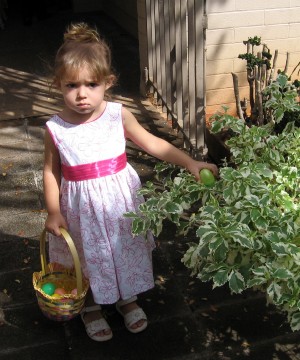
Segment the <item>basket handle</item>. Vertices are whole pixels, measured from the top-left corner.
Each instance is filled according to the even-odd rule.
[[[64,229],[65,228],[60,227],[61,234],[64,239],[67,243],[69,247],[74,262],[75,270],[77,285],[77,293],[78,295],[82,293],[83,286],[82,285],[82,275],[80,263],[78,254],[76,248],[72,239],[68,232]],[[46,261],[46,251],[45,247],[46,239],[46,229],[44,229],[41,235],[40,242],[40,257],[41,261],[42,273],[43,276],[49,273],[49,268]]]

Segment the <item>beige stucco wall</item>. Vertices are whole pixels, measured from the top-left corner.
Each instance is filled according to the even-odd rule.
[[[235,109],[235,102],[232,84],[232,77],[231,72],[237,73],[239,78],[240,92],[241,98],[245,97],[249,98],[248,84],[245,72],[246,61],[238,59],[238,55],[246,52],[246,48],[242,41],[251,37],[260,36],[270,49],[273,55],[276,48],[279,52],[277,68],[283,70],[285,66],[286,53],[290,52],[289,74],[300,60],[300,0],[230,0],[223,1],[209,0],[207,4],[208,26],[206,37],[206,91],[207,114],[211,114],[220,109],[221,104],[225,104]]]

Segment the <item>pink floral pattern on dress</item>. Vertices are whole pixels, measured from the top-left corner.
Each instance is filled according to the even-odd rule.
[[[112,304],[120,299],[126,299],[148,290],[154,286],[152,264],[152,254],[155,244],[151,233],[146,239],[142,236],[133,237],[131,231],[131,219],[124,217],[124,213],[137,210],[139,205],[145,200],[141,197],[137,197],[136,190],[141,186],[139,177],[135,170],[127,163],[126,168],[115,174],[95,179],[80,181],[67,181],[62,177],[60,193],[61,199],[61,210],[67,221],[70,233],[76,245],[84,274],[89,278],[95,302],[101,304]],[[71,124],[55,115],[47,122],[47,126],[58,149],[63,164],[70,166],[85,164],[112,158],[124,153],[126,144],[121,113],[122,104],[108,102],[105,111],[99,118],[92,122],[79,125]],[[66,266],[72,266],[73,262],[66,243],[60,238],[49,235],[49,243],[50,261],[57,262]]]

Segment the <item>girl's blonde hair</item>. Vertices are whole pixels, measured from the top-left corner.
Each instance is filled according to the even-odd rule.
[[[79,23],[71,24],[67,29],[64,35],[64,42],[58,50],[56,56],[54,66],[54,74],[53,83],[55,86],[59,86],[62,79],[68,76],[75,78],[82,67],[87,66],[95,80],[101,82],[103,81],[112,85],[116,82],[116,78],[111,68],[111,53],[108,46],[100,37],[98,32],[85,23]]]

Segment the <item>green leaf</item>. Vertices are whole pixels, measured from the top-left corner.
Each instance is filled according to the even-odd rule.
[[[186,235],[191,226],[189,221],[187,221],[181,220],[179,223],[178,228],[177,226],[178,232],[179,234],[183,234]]]
[[[280,122],[282,119],[284,115],[284,109],[279,108],[274,111],[275,120],[276,122]]]
[[[280,230],[278,229],[279,231],[267,231],[264,236],[266,240],[274,243],[279,243],[280,241],[279,235],[278,235]]]
[[[261,211],[260,209],[255,208],[250,210],[250,215],[251,219],[254,224],[255,227],[259,229],[267,229],[268,225],[268,221],[262,216]]]
[[[139,218],[135,218],[132,223],[132,230],[133,234],[137,235],[140,234],[145,234],[149,228],[150,224],[150,221],[148,221],[145,219]]]
[[[223,194],[224,200],[225,200],[227,204],[231,204],[236,198],[236,193],[234,192],[232,187],[230,186],[227,187],[227,188],[223,190]]]
[[[281,269],[276,269],[273,274],[273,277],[278,279],[282,279],[286,280],[291,278],[293,275],[290,271],[286,269],[280,268]]]
[[[136,213],[134,212],[128,212],[124,214],[124,217],[135,218],[137,218],[138,217]]]
[[[286,86],[286,85],[288,81],[288,79],[287,75],[286,75],[282,73],[281,73],[277,76],[276,80],[282,89],[283,88]]]
[[[208,273],[215,273],[219,271],[220,269],[224,268],[224,264],[214,263],[209,263],[205,268],[205,272]]]
[[[181,260],[182,263],[188,268],[192,269],[192,270],[197,267],[199,258],[199,251],[198,244],[194,243],[189,243],[189,247],[188,249]]]
[[[261,266],[256,268],[255,269],[254,267],[252,271],[254,275],[258,276],[259,277],[267,277],[265,276],[267,272],[268,274],[268,271],[266,267],[265,266]]]
[[[166,212],[173,214],[180,213],[182,213],[183,209],[180,205],[173,202],[168,202],[165,204],[165,208]]]
[[[299,311],[294,313],[293,313],[290,318],[290,324],[291,328],[293,331],[297,331],[300,330],[300,313]]]
[[[259,207],[260,203],[260,198],[259,200],[258,196],[254,195],[250,194],[252,195],[247,195],[243,198],[252,206],[255,207]]]
[[[241,293],[245,288],[245,284],[244,279],[240,272],[236,271],[232,271],[229,276],[229,286],[233,293]]]
[[[218,247],[224,243],[224,239],[223,238],[219,236],[220,237],[215,237],[210,241],[209,245],[209,249],[213,251],[215,251]]]
[[[233,231],[229,233],[233,240],[238,243],[244,248],[246,248],[253,249],[254,245],[253,239],[252,239],[249,237],[250,233],[249,231],[245,232],[244,232],[242,228],[240,231]]]
[[[270,159],[272,159],[275,163],[279,163],[280,161],[280,155],[278,151],[279,150],[272,149],[274,150],[270,150],[269,155],[270,155]]]
[[[162,219],[160,218],[156,223],[155,221],[155,225],[151,227],[153,228],[152,229],[153,235],[157,237],[158,236],[159,236],[162,231],[163,227]]]
[[[272,243],[271,246],[272,249],[276,255],[281,256],[289,255],[289,253],[290,253],[287,245],[283,243]]]
[[[209,241],[215,238],[218,234],[215,230],[210,227],[212,226],[206,225],[203,226],[199,227],[196,232],[196,234],[200,239],[202,242],[207,241]]]
[[[215,251],[213,255],[213,258],[218,262],[222,262],[226,259],[228,251],[228,247],[227,243],[223,241],[218,247]]]
[[[207,258],[207,257],[210,253],[208,243],[204,243],[206,244],[199,245],[199,255],[203,258]]]
[[[215,288],[224,285],[228,280],[228,274],[229,270],[227,269],[221,269],[214,275],[213,279],[214,285],[213,283],[213,288]]]
[[[266,283],[267,282],[266,278],[258,277],[257,277],[250,279],[247,283],[247,287],[251,288],[252,287],[256,286],[260,286]]]
[[[279,300],[281,296],[281,292],[282,290],[280,285],[274,282],[272,282],[267,289],[267,293],[271,301],[275,303],[276,304],[278,300]]]
[[[273,173],[270,169],[266,167],[266,164],[260,164],[258,165],[263,165],[259,167],[259,171],[261,175],[267,178],[272,179],[273,177]]]
[[[241,174],[243,178],[247,178],[251,175],[251,171],[249,167],[245,167],[247,168],[242,168],[240,172],[240,174]]]

